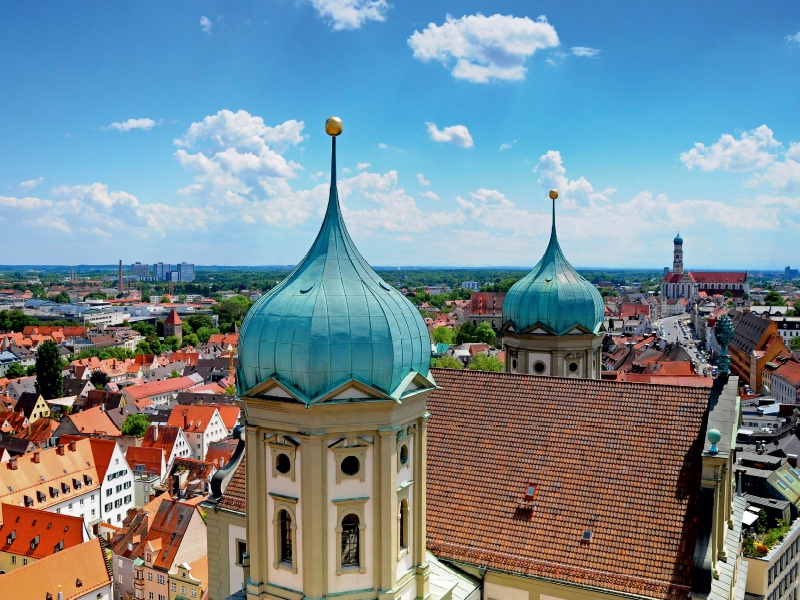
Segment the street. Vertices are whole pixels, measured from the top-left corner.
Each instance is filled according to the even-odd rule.
[[[688,315],[678,315],[663,318],[657,321],[656,325],[656,329],[668,343],[680,343],[690,355],[696,366],[696,371],[701,374],[707,365],[702,355],[698,354],[695,343],[698,339],[693,330],[689,325],[689,319]]]

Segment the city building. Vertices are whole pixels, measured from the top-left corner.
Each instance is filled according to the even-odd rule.
[[[766,600],[776,600],[785,598],[794,600],[797,596],[797,583],[800,570],[800,528],[800,520],[796,520],[782,542],[771,548],[764,557],[747,557],[748,569],[746,589],[750,598],[762,598]],[[750,513],[757,518],[757,509],[755,514]]]
[[[180,564],[175,564],[169,572],[169,600],[200,599],[204,597],[204,593],[208,585],[208,558],[205,556],[190,564],[185,562]]]
[[[178,276],[178,280],[182,282],[193,282],[195,279],[195,268],[194,264],[188,264],[185,262],[176,265]]]
[[[48,449],[35,450],[25,455],[10,458],[7,462],[0,464],[0,502],[63,514],[82,517],[89,527],[101,522],[100,489],[101,484],[90,441],[86,438]]]
[[[216,406],[212,405],[176,405],[173,409],[166,426],[181,428],[196,460],[203,461],[210,443],[227,438],[228,430]],[[238,416],[238,407],[233,406],[236,410]]]
[[[775,315],[771,315],[770,318],[777,323],[778,332],[782,338],[787,349],[790,349],[794,338],[800,337],[800,317],[787,317]]]
[[[171,270],[171,265],[160,262],[153,265],[153,276],[156,281],[166,281]]]
[[[85,410],[66,415],[63,417],[54,434],[55,438],[64,435],[90,435],[105,434],[111,436],[120,436],[121,432],[103,409],[99,405]]]
[[[486,321],[495,330],[499,329],[503,323],[502,307],[506,294],[505,292],[473,292],[470,299],[468,311],[466,315],[466,321],[476,326]]]
[[[796,404],[800,403],[800,363],[793,360],[787,360],[771,373],[771,385],[770,390],[772,395],[778,403],[787,404]]]
[[[784,271],[784,279],[788,280],[792,280],[797,279],[800,275],[800,269],[793,269],[789,266],[787,266]]]
[[[474,291],[478,291],[480,288],[480,284],[476,281],[465,281],[461,283],[461,288],[466,289]]]
[[[164,331],[165,337],[174,336],[181,340],[182,340],[182,322],[175,309],[172,309],[164,322]]]
[[[181,427],[155,424],[151,424],[146,431],[142,441],[141,448],[159,448],[163,450],[165,460],[167,469],[171,468],[174,459],[178,457],[191,458],[194,453]]]
[[[546,376],[556,376],[598,379],[602,369],[602,353],[601,349],[605,309],[602,297],[594,285],[578,274],[564,256],[557,238],[555,215],[555,201],[558,193],[550,192],[553,203],[552,226],[550,240],[543,257],[530,273],[511,287],[502,305],[502,316],[504,323],[501,330],[505,355],[505,368],[506,372]]]
[[[82,518],[42,511],[38,509],[2,503],[0,507],[0,574],[7,573],[89,540],[90,535]]]
[[[683,240],[679,233],[674,239],[673,262],[673,269],[665,274],[661,284],[661,293],[662,303],[672,299],[683,298],[689,301],[695,298],[702,291],[709,296],[718,295],[724,295],[727,291],[731,297],[739,298],[749,293],[749,287],[747,281],[747,272],[728,272],[684,271],[683,254]]]
[[[27,419],[29,423],[33,423],[41,418],[46,418],[50,416],[50,410],[49,406],[43,398],[38,392],[25,392],[18,396],[14,409],[14,411],[23,413]]]
[[[748,313],[742,317],[736,326],[733,340],[729,348],[731,371],[758,393],[762,387],[762,372],[767,362],[774,362],[777,356],[789,355],[778,331],[777,323],[767,318],[763,318],[753,313]]]
[[[187,391],[202,384],[202,380],[198,382],[188,376],[171,378],[138,385],[132,385],[124,388],[123,392],[129,401],[134,403],[148,397],[155,407],[171,405],[178,393]]]
[[[38,600],[114,600],[112,593],[112,582],[106,564],[105,554],[99,539],[94,539],[57,552],[0,577],[0,599]]]
[[[154,447],[141,447],[129,446],[126,452],[126,461],[133,472],[134,480],[133,484],[134,492],[134,506],[139,509],[151,501],[156,492],[156,487],[162,483],[167,471],[167,466],[163,449]]]
[[[139,279],[144,279],[150,277],[149,269],[149,265],[136,262],[131,265],[131,277]]]

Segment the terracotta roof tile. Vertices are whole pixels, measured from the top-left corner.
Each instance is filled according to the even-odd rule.
[[[61,590],[64,600],[88,597],[91,592],[110,584],[111,580],[100,540],[96,538],[22,567],[0,577],[0,598],[37,599],[44,600],[48,593],[55,599]]]
[[[246,457],[244,457],[241,462],[217,505],[218,508],[238,512],[244,514],[246,507],[246,484],[245,480],[246,462]]]
[[[88,434],[95,433],[104,433],[113,436],[120,436],[121,433],[114,423],[100,407],[96,407],[66,416],[64,420],[70,420],[79,432]]]
[[[0,521],[0,552],[41,559],[64,549],[73,547],[84,542],[84,524],[82,518],[3,503],[0,507],[2,514]],[[37,535],[39,539],[36,543],[32,544]]]
[[[690,590],[697,528],[695,506],[701,475],[702,435],[711,390],[700,388],[526,376],[501,373],[433,369],[432,373],[440,387],[429,398],[427,506],[428,548],[438,556],[489,567],[663,599],[685,598]],[[535,500],[528,507],[521,503],[528,483],[537,486]],[[588,530],[594,534],[590,544],[581,543],[582,533]]]

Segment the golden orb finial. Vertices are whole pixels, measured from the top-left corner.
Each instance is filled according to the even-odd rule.
[[[552,189],[551,191],[550,189],[549,195],[550,199],[554,200],[558,198],[558,191],[554,189]]]
[[[343,130],[343,124],[341,119],[337,117],[329,117],[326,121],[325,126],[325,130],[327,134],[334,137],[340,135]]]

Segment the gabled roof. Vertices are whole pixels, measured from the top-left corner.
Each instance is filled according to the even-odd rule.
[[[165,458],[163,448],[157,447],[141,447],[129,446],[126,452],[126,460],[131,470],[135,473],[155,473],[163,477],[165,466]]]
[[[43,418],[35,421],[34,423],[30,424],[18,433],[17,437],[26,440],[37,443],[45,442],[52,437],[53,433],[58,426],[58,422],[47,418]]]
[[[176,427],[165,425],[150,425],[147,429],[142,441],[142,447],[151,448],[160,448],[164,450],[165,457],[168,461],[175,443],[181,431],[181,427]]]
[[[0,552],[20,555],[37,559],[41,559],[60,551],[84,543],[84,523],[82,518],[41,510],[2,503],[0,507]]]
[[[113,436],[118,436],[122,434],[113,422],[98,405],[94,407],[75,414],[66,415],[62,421],[71,421],[76,428],[78,432],[87,434],[102,433]]]
[[[98,538],[96,538],[14,570],[0,577],[0,597],[11,599],[31,599],[44,600],[48,594],[55,600],[61,591],[63,600],[69,600],[88,597],[93,592],[111,584],[111,578],[107,569],[105,555]]]
[[[143,542],[144,547],[158,548],[158,552],[153,554],[153,566],[160,569],[167,570],[171,568],[192,518],[194,512],[197,508],[188,504],[176,501],[166,501],[161,503]]]
[[[694,281],[701,283],[729,283],[744,284],[747,280],[747,272],[725,272],[703,271],[691,271]]]
[[[32,392],[23,392],[19,397],[15,405],[15,410],[18,412],[22,411],[29,420],[35,407],[41,397],[40,393]]]
[[[778,376],[795,388],[800,387],[800,363],[793,360],[789,360],[784,363],[774,371],[773,376]]]
[[[215,405],[176,405],[173,409],[167,422],[167,426],[181,427],[184,431],[201,432],[205,432],[209,424],[215,415],[220,413]],[[238,411],[238,407],[234,407]]]
[[[205,456],[205,461],[213,464],[218,470],[229,463],[238,445],[238,440],[231,438],[228,438],[210,443]]]
[[[764,349],[758,347],[770,326],[775,327],[769,318],[763,318],[753,313],[748,313],[741,318],[735,329],[732,345],[748,356],[755,350],[759,350]]]
[[[225,489],[217,505],[218,508],[244,514],[246,509],[246,482],[245,478],[246,464],[246,457],[243,458],[234,475]]]
[[[173,308],[168,315],[165,320],[165,324],[170,325],[182,325],[182,321],[174,308]]]
[[[189,389],[197,384],[188,377],[177,377],[143,384],[134,386],[129,386],[123,391],[135,400],[138,400],[145,397],[183,390]]]
[[[705,420],[712,391],[701,388],[531,376],[463,370],[433,369],[433,375],[439,386],[428,399],[427,546],[438,557],[495,569],[656,598],[669,599],[685,598],[691,589],[695,548]],[[523,498],[530,483],[536,487],[534,500],[526,505]],[[581,542],[584,531],[592,531],[591,543]]]
[[[228,431],[232,431],[237,424],[240,415],[240,411],[239,407],[233,404],[208,404],[204,403],[205,406],[213,406],[217,409],[224,424]]]

